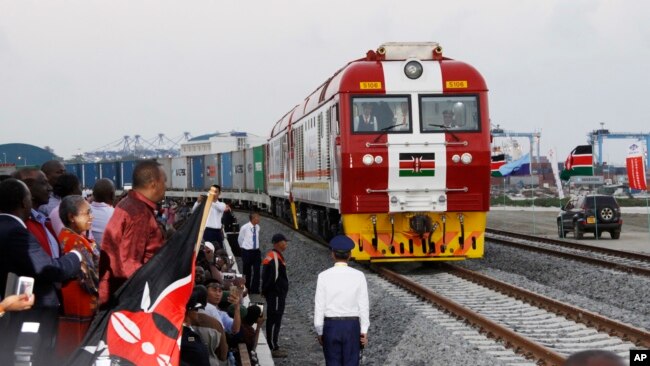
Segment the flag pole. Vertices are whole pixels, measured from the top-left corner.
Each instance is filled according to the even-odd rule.
[[[536,191],[533,180],[533,173],[532,162],[531,160],[530,167],[530,171],[531,191],[531,195],[533,214],[533,235],[536,235],[536,227],[535,206],[535,197]]]
[[[211,207],[211,205],[214,201],[216,196],[216,187],[211,187],[205,202],[205,205],[202,214],[201,222],[198,236],[196,244],[194,249],[195,255],[198,253],[206,226]]]
[[[648,192],[646,190],[646,207],[648,215],[648,220],[649,236],[650,234],[650,209],[648,196]]]

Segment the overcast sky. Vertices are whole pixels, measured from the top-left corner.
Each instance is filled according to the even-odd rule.
[[[613,132],[650,132],[650,2],[646,0],[433,1],[334,0],[326,1],[212,1],[202,0],[180,1],[0,0],[0,143],[19,142],[52,147],[57,154],[67,158],[79,152],[94,150],[129,135],[152,139],[160,132],[173,139],[186,131],[195,136],[216,131],[243,130],[266,137],[273,123],[339,68],[387,41],[438,41],[443,47],[445,56],[470,63],[482,73],[488,84],[491,122],[514,132],[541,132],[541,155],[554,147],[562,161],[573,147],[587,142],[587,132],[599,128],[602,121]],[[603,159],[622,164],[630,140],[607,140]]]

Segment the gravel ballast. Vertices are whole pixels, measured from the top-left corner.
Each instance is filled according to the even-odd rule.
[[[370,317],[369,344],[363,352],[362,365],[496,365],[505,364],[480,347],[467,341],[462,335],[467,332],[462,322],[451,318],[383,280],[363,267],[353,263],[354,267],[365,272],[368,280],[371,313]],[[285,359],[273,359],[277,365],[324,365],[324,358],[313,328],[313,310],[317,274],[333,265],[328,249],[268,218],[262,218],[260,237],[261,248],[264,253],[272,248],[270,241],[271,236],[278,232],[284,233],[291,241],[285,254],[290,285],[280,336],[280,344],[290,355]],[[247,214],[236,213],[241,226],[248,221]]]

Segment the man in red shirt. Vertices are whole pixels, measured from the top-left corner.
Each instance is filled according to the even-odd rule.
[[[167,178],[162,166],[154,160],[144,160],[137,164],[133,173],[133,190],[129,192],[127,197],[120,201],[106,227],[102,241],[99,268],[100,283],[99,288],[99,304],[101,308],[110,308],[111,297],[128,278],[154,255],[160,248],[164,241],[164,235],[162,229],[157,223],[155,213],[158,203],[164,198]]]

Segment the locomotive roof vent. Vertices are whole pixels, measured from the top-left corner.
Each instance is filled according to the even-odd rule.
[[[442,52],[442,47],[436,42],[390,42],[382,44],[377,50],[377,53],[385,60],[405,60],[411,58],[423,60],[432,60],[441,58]]]

